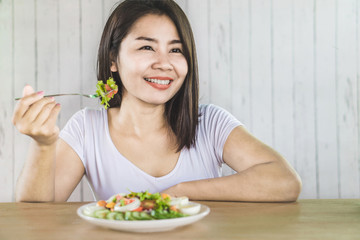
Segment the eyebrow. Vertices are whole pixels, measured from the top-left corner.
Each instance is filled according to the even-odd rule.
[[[139,40],[153,42],[157,43],[159,41],[153,38],[140,36],[141,37],[138,37],[134,40]],[[182,41],[180,40],[174,39],[176,40],[172,40],[168,43],[171,44],[182,44]]]

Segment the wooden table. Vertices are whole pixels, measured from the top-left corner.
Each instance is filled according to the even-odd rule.
[[[217,239],[221,240],[232,239],[293,239],[319,239],[323,240],[334,239],[338,240],[345,239],[360,239],[360,199],[339,199],[335,200],[301,200],[295,203],[250,203],[228,202],[200,202],[212,208],[210,214],[199,222],[167,232],[155,233],[127,233],[98,227],[88,223],[77,216],[76,209],[85,203],[0,203],[0,240],[15,239],[87,239],[116,239],[120,240],[135,239],[147,240],[152,239],[183,239],[190,239],[194,240],[203,239]]]

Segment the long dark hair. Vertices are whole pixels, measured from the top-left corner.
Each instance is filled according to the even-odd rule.
[[[172,0],[125,0],[116,7],[110,16],[104,28],[98,52],[98,79],[104,81],[112,76],[119,87],[119,90],[115,97],[109,102],[111,108],[116,107],[120,107],[122,99],[122,91],[123,86],[119,74],[110,72],[111,63],[116,62],[122,40],[126,37],[132,26],[138,19],[147,14],[166,15],[174,22],[183,45],[183,53],[187,61],[188,67],[188,72],[186,77],[182,86],[172,99],[165,104],[165,117],[176,137],[178,146],[177,151],[180,151],[184,146],[188,148],[195,143],[196,132],[198,123],[198,109],[199,87],[197,60],[194,38],[190,24],[185,14],[179,6]]]

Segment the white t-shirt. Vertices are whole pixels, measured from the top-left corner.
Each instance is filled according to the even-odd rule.
[[[141,170],[119,152],[113,143],[109,134],[107,112],[105,109],[92,109],[86,108],[74,114],[60,133],[60,137],[71,146],[81,159],[85,168],[86,176],[97,200],[102,199],[106,200],[111,196],[117,193],[127,193],[130,191],[138,192],[147,190],[152,193],[160,192],[172,186],[181,182],[219,177],[221,174],[223,147],[228,136],[233,129],[241,124],[238,120],[225,110],[215,105],[200,105],[199,110],[200,116],[196,139],[196,144],[189,149],[183,147],[176,165],[170,173],[160,177],[154,177]]]

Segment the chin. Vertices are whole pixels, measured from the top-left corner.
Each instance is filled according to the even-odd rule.
[[[151,105],[163,105],[170,99],[163,100],[165,99],[155,99],[157,100],[151,99],[146,99],[148,100],[143,100],[143,102],[144,102]]]
[[[143,99],[141,100],[149,104],[156,105],[162,105],[167,103],[171,98],[171,97],[156,98],[152,97],[152,98]]]

